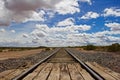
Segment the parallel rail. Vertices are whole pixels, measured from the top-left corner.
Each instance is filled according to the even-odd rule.
[[[48,59],[53,55],[59,51],[61,49],[58,49],[56,50],[51,54],[40,61],[34,65],[26,71],[21,74],[13,79],[11,80],[21,80],[30,73],[34,71],[39,65]]]
[[[67,49],[65,49],[67,53],[69,53],[74,59],[75,57],[75,61],[76,60],[82,65],[80,66],[84,66],[82,67],[86,69],[86,71],[87,71],[92,75],[95,80],[106,80],[97,73],[93,70],[91,68],[78,58],[71,52]],[[61,49],[58,49],[56,50],[51,54],[43,59],[41,61],[34,65],[26,71],[21,74],[13,79],[11,80],[21,80],[30,73],[34,71],[37,67],[45,61],[47,60]]]
[[[71,52],[69,50],[65,49],[69,54],[73,57],[86,69],[95,79],[100,80],[106,80],[102,77],[97,73],[93,70],[86,64],[78,58]]]

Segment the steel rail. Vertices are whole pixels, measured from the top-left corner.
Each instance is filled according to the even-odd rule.
[[[53,53],[41,60],[30,68],[26,71],[12,79],[13,80],[21,80],[30,73],[34,71],[38,66],[49,58],[60,50],[60,48],[56,50],[53,52]]]
[[[70,51],[67,49],[65,49],[68,53],[76,59],[87,71],[97,80],[106,80],[97,73],[93,70],[86,64],[77,57]]]

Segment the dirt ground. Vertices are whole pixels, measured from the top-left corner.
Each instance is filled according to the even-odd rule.
[[[39,53],[44,49],[34,49],[36,50],[32,50],[18,51],[14,51],[4,52],[0,52],[0,60],[3,60],[11,58],[18,58],[27,56],[33,54]]]
[[[93,53],[99,52],[111,54],[116,55],[120,55],[120,52],[109,52],[101,51],[89,50],[84,50],[81,48],[73,48],[80,51],[86,53],[95,54]]]

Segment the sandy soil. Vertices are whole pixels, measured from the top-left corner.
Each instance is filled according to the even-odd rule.
[[[26,56],[33,54],[39,53],[44,49],[34,49],[36,50],[32,50],[18,51],[14,51],[4,52],[0,52],[0,60],[3,60],[11,58],[18,58]]]

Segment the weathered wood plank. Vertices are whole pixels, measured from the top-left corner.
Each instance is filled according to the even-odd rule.
[[[31,73],[26,76],[23,80],[33,80],[33,78],[34,78],[39,74],[43,67],[45,67],[46,63],[45,63],[41,64],[41,65],[36,68],[38,69],[36,69]]]
[[[8,75],[14,71],[16,70],[14,69],[10,70],[8,70],[0,73],[0,80],[5,80],[7,76]]]
[[[81,64],[75,63],[74,63],[76,67],[79,72],[84,78],[84,80],[94,80],[94,78],[84,69],[79,65]]]
[[[106,73],[112,76],[117,80],[120,80],[120,74],[113,71],[107,68],[101,66],[95,62],[93,62],[92,65],[93,65],[100,69]]]
[[[10,80],[17,76],[26,70],[24,69],[14,69],[16,70],[12,72],[5,77],[6,80]]]
[[[41,71],[34,79],[35,80],[46,80],[48,77],[51,71],[53,64],[51,63],[47,63],[46,65]]]
[[[66,63],[61,63],[60,68],[60,80],[71,80],[70,77],[67,65]]]
[[[73,80],[84,80],[84,79],[80,74],[78,70],[76,68],[74,64],[68,64],[69,74],[70,72],[71,78]]]
[[[116,80],[116,79],[108,74],[106,74],[106,73],[95,66],[88,62],[86,62],[86,64],[98,73],[104,78],[107,80]]]
[[[64,49],[60,49],[58,53],[57,51],[57,54],[56,54],[49,59],[48,58],[48,62],[61,63],[63,62],[66,63],[76,62],[74,58],[70,57],[72,56],[68,54]]]
[[[61,63],[54,63],[54,65],[50,75],[49,76],[48,80],[59,80],[60,74],[60,66],[59,68],[60,64]]]

